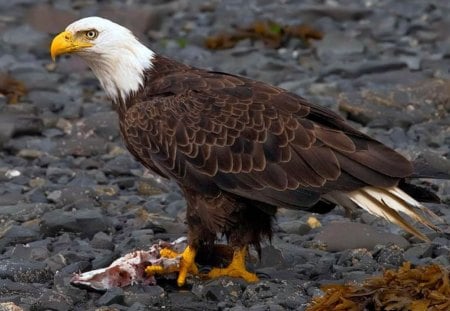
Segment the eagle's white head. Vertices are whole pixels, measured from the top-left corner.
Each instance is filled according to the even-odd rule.
[[[73,53],[82,57],[87,63],[99,80],[106,93],[112,100],[116,100],[120,97],[125,100],[130,93],[137,91],[142,84],[144,79],[143,75],[145,70],[151,67],[154,53],[140,42],[128,29],[109,20],[99,17],[87,17],[74,22],[67,27],[64,32],[60,33],[53,40],[51,46],[51,55],[53,60],[59,55],[67,53]]]

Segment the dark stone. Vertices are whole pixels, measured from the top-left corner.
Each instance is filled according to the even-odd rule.
[[[370,16],[372,14],[372,10],[358,6],[341,6],[319,5],[303,5],[297,8],[301,13],[301,15],[311,18],[326,17],[330,17],[338,21],[342,21],[360,19]]]
[[[139,165],[136,161],[132,159],[130,155],[126,154],[127,155],[120,155],[114,158],[109,161],[104,165],[103,170],[105,173],[115,175],[113,176],[130,175],[130,171],[139,167]]]
[[[83,122],[84,124],[83,130],[87,132],[87,131],[91,130],[95,132],[98,136],[106,140],[111,141],[115,140],[120,137],[118,117],[116,111],[109,111],[107,112],[100,112],[89,115],[87,115]]]
[[[409,261],[414,264],[416,264],[420,263],[420,259],[424,258],[429,257],[432,255],[433,249],[433,245],[428,243],[423,243],[421,244],[417,244],[412,246],[405,251],[403,255],[405,260]]]
[[[41,110],[41,112],[47,111],[56,112],[61,112],[65,105],[71,105],[73,100],[64,94],[63,93],[47,91],[33,91],[28,94],[29,100]]]
[[[56,203],[60,206],[65,206],[73,204],[79,201],[89,202],[95,195],[94,191],[90,188],[86,187],[71,186],[70,188],[64,188],[60,190],[56,190],[51,192],[47,195],[47,199],[52,202]],[[90,208],[89,204],[86,208]]]
[[[112,243],[112,239],[111,235],[109,235],[103,232],[97,232],[93,237],[91,241],[91,246],[98,249],[102,249],[113,250],[115,246],[114,247],[114,243]]]
[[[97,300],[96,304],[99,306],[106,306],[117,303],[118,304],[123,304],[124,302],[124,293],[123,289],[115,287],[110,289],[109,289]]]
[[[303,235],[307,233],[312,229],[308,224],[301,220],[293,220],[289,221],[281,222],[278,224],[283,231],[287,233]]]
[[[286,264],[281,251],[275,248],[275,247],[271,245],[269,246],[263,247],[261,251],[261,260],[259,263],[257,267],[259,268],[268,267],[282,267],[286,265]]]
[[[397,59],[391,60],[365,60],[360,62],[356,62],[344,64],[340,64],[338,63],[327,66],[321,71],[320,77],[322,78],[326,76],[333,75],[340,75],[346,78],[355,78],[365,74],[377,73],[392,70],[396,70],[407,67],[407,63],[405,61]]]
[[[17,192],[13,192],[11,193],[4,193],[0,198],[0,206],[5,205],[10,205],[20,203],[18,202],[23,201],[23,197],[24,197],[21,193]],[[20,178],[20,176],[16,177],[14,178]]]
[[[67,139],[58,140],[56,148],[55,155],[63,157],[68,155],[77,156],[86,156],[86,157],[98,155],[105,154],[107,149],[107,144],[104,139],[93,134],[93,135],[86,137],[81,138],[77,137],[71,137]]]
[[[382,244],[386,245],[390,243],[395,244],[402,248],[404,248],[409,245],[408,241],[401,236],[386,232],[378,232],[373,226],[351,222],[347,222],[343,223],[338,222],[334,223],[331,223],[323,227],[323,228],[314,238],[315,241],[319,241],[324,243],[328,251],[340,251],[348,249],[356,249],[360,248],[373,249],[375,245]],[[358,231],[358,235],[354,233]]]
[[[35,116],[30,115],[12,114],[4,114],[0,116],[0,123],[5,131],[2,135],[6,135],[8,131],[11,136],[33,135],[37,135],[41,134],[44,128],[44,124],[42,118]],[[13,129],[10,133],[10,126]]]
[[[57,291],[53,290],[45,290],[44,292],[38,299],[31,307],[32,310],[41,311],[51,310],[58,311],[66,311],[71,309],[73,305],[73,302],[71,298]]]
[[[0,206],[0,219],[4,218],[13,219],[19,221],[26,221],[37,218],[53,206],[49,204],[37,203],[20,203],[15,205]]]
[[[403,252],[405,251],[396,245],[390,245],[388,246],[379,246],[378,249],[375,249],[374,257],[377,261],[380,264],[384,267],[391,267],[389,268],[401,266],[400,265],[404,262],[404,257]]]
[[[363,53],[365,48],[364,44],[361,40],[349,37],[343,33],[335,32],[333,33],[327,33],[324,38],[324,39],[316,42],[315,46],[319,57],[326,62],[332,62],[344,58],[348,58],[352,57],[356,54]]]
[[[161,305],[164,301],[166,295],[164,289],[159,286],[135,286],[130,287],[124,291],[124,301],[125,305],[130,306],[137,302],[141,303],[147,306],[154,306]]]
[[[303,305],[305,305],[308,299],[300,282],[296,282],[294,281],[290,282],[274,280],[265,280],[257,283],[248,285],[245,290],[242,296],[242,302],[247,307],[263,302],[265,303],[278,304],[287,309],[295,309],[299,308]]]
[[[91,261],[92,269],[98,269],[106,267],[110,265],[116,258],[116,254],[109,250],[103,250],[96,250],[95,253],[95,258]]]
[[[42,217],[41,229],[41,233],[45,235],[55,235],[62,231],[75,232],[81,233],[87,237],[91,237],[99,231],[109,231],[111,228],[111,222],[108,217],[102,215],[98,209],[92,209],[88,210],[78,210],[71,212],[56,210],[45,213]]]
[[[18,244],[20,243],[24,244],[35,240],[39,238],[39,233],[31,229],[21,226],[15,225],[11,225],[0,231],[0,250],[2,245]]]
[[[362,249],[347,250],[342,253],[337,262],[332,268],[337,272],[344,272],[346,273],[350,271],[361,270],[366,272],[364,273],[370,273],[376,271],[377,269],[376,261],[374,259],[371,253],[366,249],[360,248]]]
[[[35,283],[44,283],[48,281],[53,277],[47,266],[44,262],[28,261],[16,261],[6,259],[1,261],[0,268],[0,278],[7,278],[12,280],[16,282]]]
[[[146,306],[143,304],[139,302],[135,302],[135,303],[131,305],[128,309],[128,311],[146,311],[148,310],[147,306]]]
[[[235,301],[241,297],[245,284],[242,280],[230,278],[219,278],[207,282],[201,283],[195,283],[191,291],[200,298],[201,298],[216,302],[225,301]]]

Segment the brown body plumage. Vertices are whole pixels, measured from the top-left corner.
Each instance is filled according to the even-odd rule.
[[[395,186],[401,178],[406,177],[412,173],[412,167],[409,161],[396,152],[347,125],[341,116],[321,107],[313,105],[297,95],[264,83],[233,75],[197,69],[157,55],[153,61],[153,67],[145,73],[144,87],[119,105],[120,127],[128,149],[145,166],[163,176],[175,179],[183,190],[188,204],[189,240],[196,245],[203,242],[211,243],[218,233],[225,233],[233,244],[241,245],[250,244],[258,245],[262,236],[271,236],[271,219],[277,207],[282,207],[306,210],[320,204],[321,196],[338,191],[352,191],[366,186],[387,187]]]

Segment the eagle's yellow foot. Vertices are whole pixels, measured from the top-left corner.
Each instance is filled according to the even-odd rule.
[[[207,277],[212,278],[216,278],[224,276],[234,277],[243,279],[248,282],[257,282],[258,278],[256,274],[248,272],[246,268],[245,261],[247,250],[247,246],[242,248],[234,251],[233,258],[230,264],[225,268],[213,268],[207,275]]]
[[[170,249],[165,248],[160,251],[160,256],[167,258],[175,258],[181,256],[180,264],[179,267],[165,268],[161,266],[155,265],[150,266],[146,267],[145,272],[150,275],[159,274],[165,274],[172,273],[177,271],[179,272],[178,276],[177,281],[178,286],[184,286],[186,278],[188,273],[194,274],[198,274],[198,269],[195,263],[196,250],[187,245],[185,250],[180,254]]]

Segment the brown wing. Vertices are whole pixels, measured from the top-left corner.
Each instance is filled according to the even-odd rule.
[[[324,108],[310,104],[301,97],[267,84],[227,74],[192,69],[166,75],[151,82],[151,87],[144,92],[152,99],[132,105],[126,113],[123,123],[124,135],[128,146],[141,162],[150,167],[155,166],[165,174],[178,180],[181,184],[194,190],[213,195],[224,191],[278,206],[293,207],[310,207],[320,199],[320,195],[334,190],[349,191],[368,185],[386,187],[395,185],[399,179],[411,174],[411,165],[403,156],[352,128],[338,115]]]

